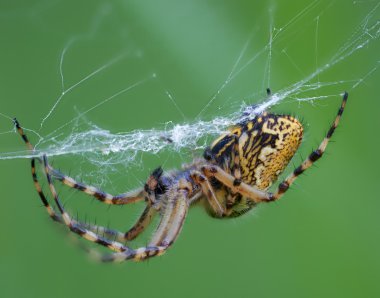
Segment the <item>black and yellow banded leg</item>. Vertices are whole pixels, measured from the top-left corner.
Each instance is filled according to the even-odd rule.
[[[90,254],[94,256],[97,259],[104,262],[120,262],[128,260],[139,261],[145,260],[152,257],[162,255],[174,242],[182,229],[187,213],[189,206],[189,191],[181,186],[179,186],[172,194],[168,194],[168,201],[163,208],[160,222],[151,242],[147,247],[143,247],[133,250],[129,250],[124,252],[114,253],[103,255],[93,250],[89,250]]]
[[[153,208],[149,202],[148,204],[137,221],[124,235],[124,240],[129,241],[135,239],[138,235],[142,233],[150,223],[152,219],[157,212],[156,209]]]
[[[227,187],[231,189],[232,192],[241,194],[243,196],[256,203],[259,203],[265,201],[271,201],[272,194],[266,192],[253,187],[243,182],[239,179],[237,179],[232,175],[228,173],[219,167],[214,165],[204,165],[201,169],[205,176],[209,178],[213,177]]]
[[[88,240],[106,247],[112,250],[119,252],[129,251],[131,249],[118,242],[110,240],[100,236],[97,234],[85,228],[81,225],[76,223],[65,210],[59,199],[58,195],[52,182],[52,178],[49,172],[49,167],[46,155],[43,155],[43,159],[45,170],[46,175],[50,190],[54,198],[54,200],[61,215],[63,222],[71,231]]]
[[[100,226],[78,222],[73,219],[72,220],[75,224],[85,228],[95,233],[104,235],[102,237],[112,238],[116,240],[121,242],[125,241],[132,240],[138,236],[145,228],[150,222],[156,211],[155,209],[147,207],[142,214],[134,226],[124,233],[111,229]],[[38,194],[50,217],[55,221],[59,222],[64,223],[62,217],[56,213],[54,209],[49,203],[46,196],[43,191],[38,179],[36,171],[36,159],[40,161],[42,160],[39,158],[31,158],[31,171],[34,185]],[[34,146],[30,142],[16,118],[15,117],[14,122],[17,130],[20,135],[30,151],[34,150]],[[49,164],[49,168],[55,172],[58,172],[52,169]],[[120,197],[120,195],[114,197]]]
[[[312,152],[305,161],[302,162],[301,165],[296,168],[284,181],[280,183],[278,188],[276,192],[272,196],[272,200],[278,200],[289,188],[294,182],[297,178],[300,175],[313,165],[314,163],[322,157],[331,138],[340,121],[342,115],[344,111],[348,97],[348,93],[346,91],[343,96],[342,102],[337,114],[330,128],[325,137],[317,149]]]
[[[202,189],[216,215],[219,217],[221,216],[221,210],[223,210],[223,215],[227,215],[233,207],[238,196],[236,192],[230,187],[231,190],[227,197],[226,201],[221,205],[215,198],[214,192],[212,190],[211,185],[204,185],[210,183],[203,183],[204,178],[208,180],[203,174],[199,173],[197,178],[195,175],[193,178],[198,183],[202,185]],[[232,169],[229,169],[229,165],[225,165],[223,169],[218,167],[218,171],[226,174],[229,178],[223,180],[226,182],[229,180],[235,183],[241,183],[241,168],[240,163],[239,140],[239,135],[241,134],[241,130],[237,129],[239,130],[232,131],[227,135],[233,139],[232,154],[232,163],[233,161]],[[205,152],[204,156],[211,164],[215,164],[215,158],[211,152],[211,151],[208,147]],[[203,171],[207,171],[209,177],[215,177],[212,173],[206,169]],[[211,187],[211,192],[209,191]]]
[[[63,174],[49,165],[48,170],[52,177],[58,180],[67,186],[76,189],[96,198],[100,201],[106,204],[120,205],[125,204],[133,203],[141,201],[145,199],[144,191],[142,188],[129,193],[125,193],[117,195],[113,195],[106,193],[95,187],[84,184],[76,181],[72,178]]]
[[[60,173],[49,165],[49,170],[53,177],[60,181],[64,184],[75,189],[77,189],[95,197],[104,203],[117,205],[134,203],[145,199],[144,191],[142,189],[134,192],[135,194],[128,193],[114,196],[107,194],[96,188],[77,182],[73,179]],[[124,233],[103,227],[88,225],[88,229],[99,234],[102,234],[108,237],[112,237],[121,242],[133,240],[141,233],[145,230],[146,226],[150,223],[152,218],[156,212],[155,208],[151,208],[151,203],[149,199],[148,205],[144,210],[137,222],[128,231]]]
[[[144,211],[135,225],[125,233],[115,230],[101,226],[85,223],[72,219],[72,223],[85,229],[87,229],[105,238],[112,239],[116,241],[122,242],[132,240],[140,234],[145,228],[149,223],[151,219],[155,212],[154,208],[149,208],[147,207]],[[49,203],[46,196],[42,190],[42,188],[39,183],[35,167],[35,159],[32,159],[31,163],[32,165],[32,174],[35,187],[39,195],[42,202],[51,218],[55,221],[64,224],[63,219],[60,214],[57,214],[53,208]]]
[[[38,180],[35,167],[35,159],[33,158],[31,162],[32,174],[33,179],[35,187],[49,215],[53,220],[58,222],[64,224],[63,219],[60,214],[57,214],[53,208],[49,203],[46,197]],[[106,228],[102,226],[93,225],[80,222],[73,219],[71,220],[75,225],[80,226],[98,234],[103,234],[103,237],[114,238],[118,241],[125,241],[125,234],[118,231]]]
[[[190,196],[191,188],[188,188],[192,185],[185,179],[181,179],[178,183],[177,186],[172,188],[167,194],[167,199],[163,205],[161,211],[160,210],[161,216],[160,222],[150,242],[149,247],[156,246],[170,246],[174,242],[182,228],[185,219],[189,208]]]
[[[120,243],[115,246],[116,242],[100,237],[99,234],[104,234],[104,236],[109,238],[113,237],[118,241],[132,240],[140,234],[150,222],[152,217],[156,211],[148,205],[137,222],[128,232],[124,233],[99,226],[84,224],[70,218],[70,216],[66,214],[66,223],[63,218],[65,212],[60,203],[53,185],[53,194],[60,210],[63,211],[62,216],[56,213],[50,205],[39,183],[35,169],[35,159],[32,159],[32,173],[36,188],[44,205],[52,219],[66,225],[68,221],[70,230],[86,239],[117,251],[116,253],[103,255],[96,251],[86,247],[81,246],[97,259],[104,262],[119,262],[132,259],[132,260],[137,261],[143,260],[155,256],[161,255],[167,250],[168,246],[145,247],[134,250],[120,244]],[[49,186],[52,185],[50,179]]]
[[[54,210],[50,205],[44,193],[43,193],[41,185],[39,184],[36,172],[36,168],[35,164],[36,160],[37,159],[41,162],[40,158],[31,158],[31,172],[35,188],[40,198],[48,213],[53,220],[60,221],[60,216],[57,215]],[[16,118],[13,119],[16,128],[19,134],[25,143],[28,149],[32,151],[34,151],[34,147],[30,142]]]
[[[85,224],[84,227],[97,234],[110,239],[113,239],[120,242],[131,241],[133,240],[143,232],[150,223],[152,219],[157,212],[157,210],[152,207],[149,203],[140,216],[137,221],[128,231],[123,233],[119,231],[99,226],[90,224]]]
[[[136,222],[130,229],[125,232],[121,232],[117,230],[112,229],[101,226],[86,223],[76,222],[76,223],[89,230],[103,237],[114,240],[120,242],[132,241],[133,240],[142,233],[151,222],[152,219],[157,212],[158,211],[149,205],[144,209],[144,210]]]
[[[53,208],[49,203],[46,197],[38,180],[38,178],[36,172],[35,162],[36,158],[32,158],[31,161],[31,169],[34,185],[40,198],[50,217],[55,221],[62,222],[62,218],[58,215],[56,213]]]
[[[121,262],[129,260],[137,262],[145,260],[156,256],[160,256],[164,254],[169,247],[170,246],[146,246],[148,247],[143,247],[135,249],[131,249],[127,251],[123,252],[117,252],[113,253],[103,254],[93,249],[89,248],[84,248],[96,261],[105,262]]]
[[[25,143],[28,149],[32,151],[34,150],[34,146],[32,145],[24,132],[17,119],[15,118],[14,117],[13,121],[16,128],[19,134]]]
[[[54,221],[62,222],[62,218],[55,212],[53,208],[49,203],[46,197],[38,180],[35,162],[36,164],[36,159],[41,162],[41,158],[32,158],[31,161],[31,172],[33,180],[34,185],[39,196],[49,215]],[[28,149],[32,151],[34,150],[34,147],[30,142],[16,118],[13,119],[16,128],[19,134],[25,143]]]
[[[49,165],[48,169],[52,177],[60,181],[64,184],[72,188],[76,189],[94,197],[100,201],[107,204],[116,204],[114,205],[127,204],[137,202],[145,199],[145,193],[143,188],[134,191],[130,193],[125,193],[117,195],[113,195],[106,193],[95,187],[84,184],[76,181],[72,178],[63,174]],[[29,149],[32,151],[34,150],[34,146],[30,142],[16,118],[14,118],[14,123],[18,132]]]

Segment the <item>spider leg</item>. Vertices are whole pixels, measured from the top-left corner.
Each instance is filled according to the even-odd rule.
[[[35,158],[32,158],[31,161],[31,169],[34,185],[38,193],[41,200],[49,215],[54,221],[63,222],[61,217],[58,215],[57,215],[52,206],[51,207],[46,197],[38,180],[37,174],[36,173],[35,162]]]
[[[318,160],[322,157],[331,138],[335,130],[338,125],[344,110],[348,98],[348,94],[346,91],[343,96],[342,102],[337,114],[331,126],[325,137],[317,149],[310,154],[307,159],[302,162],[301,165],[296,168],[284,181],[279,184],[277,191],[273,194],[272,199],[277,201],[289,188],[292,185],[299,175],[309,168]]]
[[[156,210],[149,204],[148,204],[139,218],[132,228],[130,228],[123,236],[124,240],[130,241],[134,239],[141,233],[142,233],[149,224],[156,213]]]
[[[64,184],[72,188],[76,189],[94,197],[100,201],[109,204],[127,204],[137,202],[145,199],[145,193],[143,189],[138,189],[134,191],[117,195],[112,195],[104,192],[92,186],[86,185],[82,183],[76,181],[72,178],[63,174],[49,165],[48,164],[48,169],[51,175],[56,179],[60,181]],[[35,149],[24,132],[17,119],[14,117],[14,123],[19,134],[22,138],[28,148],[32,151]],[[38,193],[41,195],[39,190],[35,184]],[[32,158],[32,162],[34,163],[35,158]],[[36,170],[32,169],[32,173]],[[36,158],[40,161],[42,159]],[[45,201],[41,198],[43,202]]]
[[[99,235],[104,235],[102,236],[109,239],[113,239],[119,242],[131,241],[135,239],[139,235],[143,232],[150,223],[155,214],[156,214],[157,210],[148,203],[148,204],[140,216],[137,221],[128,231],[123,233],[119,231],[100,226],[89,224],[84,224],[77,221],[77,224],[81,225],[85,228]]]
[[[130,260],[138,261],[162,254],[170,247],[177,237],[183,225],[189,206],[188,194],[190,191],[189,182],[180,182],[177,189],[171,191],[168,195],[168,200],[165,204],[165,208],[162,214],[161,220],[154,237],[149,246],[140,248],[135,250],[123,245],[118,242],[109,240],[104,238],[76,223],[65,210],[62,205],[52,182],[52,178],[49,172],[48,167],[49,167],[46,155],[43,155],[43,159],[46,175],[52,195],[62,217],[64,223],[71,231],[92,242],[99,244],[117,252],[115,253],[101,256],[101,261],[119,261]]]
[[[91,224],[87,224],[71,219],[75,224],[91,231],[98,234],[103,234],[103,236],[109,239],[114,238],[115,240],[120,242],[133,240],[141,233],[150,222],[155,213],[155,209],[151,208],[149,204],[145,209],[135,225],[125,233],[115,230],[111,229],[101,226]],[[55,212],[53,208],[49,203],[39,183],[36,171],[35,164],[35,159],[32,159],[31,164],[33,181],[42,202],[50,216],[53,220],[58,222],[64,225],[64,222],[61,216]]]
[[[194,180],[197,183],[201,186],[202,190],[202,191],[206,197],[210,206],[214,212],[217,217],[222,217],[226,212],[225,208],[222,205],[217,198],[209,181],[204,175],[197,171],[191,171],[191,176]]]
[[[227,187],[231,189],[232,192],[241,194],[243,196],[248,198],[256,203],[259,203],[265,201],[271,201],[272,194],[262,191],[247,184],[236,178],[219,167],[214,165],[204,165],[201,169],[205,176],[209,178],[214,177],[223,184]]]
[[[124,204],[133,203],[144,199],[148,202],[147,206],[134,226],[124,233],[108,229],[96,227],[90,227],[91,232],[95,230],[116,238],[119,241],[129,241],[135,239],[138,235],[144,231],[146,227],[151,221],[156,212],[156,211],[152,206],[152,202],[155,202],[155,196],[154,191],[157,186],[157,177],[159,170],[154,171],[147,182],[144,190],[137,190],[135,195],[129,193],[113,196],[105,193],[106,199],[102,200],[100,196],[103,192],[94,188],[75,181],[73,179],[62,174],[58,171],[49,166],[49,169],[54,176],[56,178],[70,187],[84,191],[86,193],[94,196],[103,202],[109,204]]]
[[[114,238],[120,242],[132,240],[136,238],[146,227],[150,222],[156,211],[155,209],[150,207],[150,202],[134,226],[124,233],[111,229],[100,226],[90,224],[86,224],[76,221],[72,218],[72,222],[97,234],[102,234],[106,237],[110,238]],[[53,207],[49,203],[46,196],[42,190],[42,188],[38,180],[35,163],[36,163],[36,159],[41,160],[40,158],[31,158],[31,171],[34,184],[38,194],[49,215],[53,220],[65,224],[60,214],[57,214]],[[30,142],[16,118],[14,118],[14,123],[18,132],[29,149],[33,151],[34,147]],[[154,187],[157,185],[154,183],[156,178],[158,177],[154,177],[154,172],[147,183],[151,183],[147,187],[151,197],[153,198],[151,193],[154,193]],[[49,164],[49,168],[57,172],[56,170],[52,169]]]
[[[180,186],[174,188],[166,194],[167,199],[163,205],[161,220],[156,231],[153,236],[150,242],[149,246],[170,246],[174,242],[181,230],[189,208],[189,197],[190,189],[185,189]]]
[[[125,241],[125,234],[118,231],[106,228],[102,226],[95,225],[82,223],[82,222],[72,219],[72,222],[76,225],[80,226],[89,230],[95,233],[102,234],[108,238],[114,238],[118,241]],[[48,212],[51,219],[62,224],[65,224],[63,218],[58,214],[56,212],[53,208],[49,203],[38,181],[35,172],[33,176],[34,183],[39,195],[42,202]],[[34,160],[33,158],[32,163],[33,163],[32,167],[32,171],[35,171]]]
[[[139,248],[135,250],[130,250],[103,255],[99,254],[94,251],[90,251],[91,254],[99,260],[106,262],[121,262],[126,260],[141,261],[154,256],[162,255],[174,242],[178,236],[181,230],[189,208],[189,206],[191,191],[189,185],[191,186],[191,183],[187,181],[182,181],[186,179],[181,179],[177,186],[173,188],[166,193],[165,201],[162,205],[163,208],[160,222],[154,235],[148,246]]]
[[[30,142],[28,138],[24,132],[17,119],[15,118],[14,117],[13,121],[16,128],[19,134],[25,143],[26,145],[29,150],[34,151],[35,148],[34,147]]]
[[[84,184],[76,181],[72,178],[63,174],[49,165],[48,166],[48,170],[52,177],[58,180],[67,186],[76,189],[96,198],[100,201],[106,204],[112,204],[117,205],[133,203],[144,200],[145,198],[144,191],[142,188],[134,191],[117,195],[113,195],[106,193],[95,187]]]
[[[241,178],[240,156],[239,147],[239,137],[235,134],[231,133],[230,137],[234,137],[234,141],[232,151],[232,159],[233,165],[230,171],[228,162],[225,168],[220,170],[234,177],[234,181],[239,182]],[[223,202],[223,215],[229,214],[238,196],[236,192],[231,189],[231,191],[226,198],[226,202]],[[215,212],[216,215],[220,217],[221,216],[220,209],[216,206],[212,206],[212,202],[216,200],[210,199],[211,195],[215,193],[213,191],[210,195],[209,191],[205,191],[205,186],[202,186],[203,192],[207,197],[211,206]],[[206,149],[204,158],[213,164],[215,163],[214,157],[211,152],[207,152],[207,149]],[[197,182],[202,185],[200,180],[198,177]],[[211,189],[212,191],[212,187],[210,185]],[[209,176],[212,177],[212,175]]]
[[[31,172],[33,180],[34,185],[38,193],[40,198],[48,213],[51,218],[55,221],[62,222],[62,218],[58,215],[56,213],[53,208],[49,203],[45,195],[42,190],[42,188],[38,180],[35,164],[36,158],[32,158],[31,161]],[[33,151],[35,147],[31,144],[23,130],[16,118],[13,119],[13,120],[17,130],[20,135],[27,146],[29,150]],[[38,160],[40,160],[39,157]]]
[[[71,231],[88,240],[95,243],[99,244],[108,248],[115,251],[121,252],[130,250],[130,248],[118,242],[110,240],[100,236],[86,228],[82,225],[73,220],[70,216],[65,210],[59,199],[58,195],[54,186],[52,182],[52,178],[49,172],[49,167],[46,155],[43,155],[43,160],[45,169],[45,173],[48,181],[49,187],[62,218],[63,222]]]

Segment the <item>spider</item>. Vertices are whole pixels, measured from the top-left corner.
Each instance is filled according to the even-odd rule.
[[[329,130],[317,149],[312,152],[288,177],[279,184],[275,193],[266,191],[286,167],[300,145],[303,135],[303,127],[297,119],[288,115],[278,115],[266,112],[256,115],[253,119],[241,121],[215,140],[205,151],[203,157],[195,160],[190,164],[184,165],[182,170],[175,170],[164,173],[161,167],[154,170],[142,188],[134,191],[117,195],[112,195],[92,186],[81,183],[53,168],[49,163],[46,155],[31,159],[32,175],[35,187],[44,206],[52,219],[67,226],[69,230],[90,241],[111,249],[112,253],[95,255],[102,261],[108,262],[129,260],[138,261],[161,255],[174,243],[182,228],[190,206],[198,202],[203,203],[210,215],[217,218],[227,218],[240,216],[261,203],[268,203],[280,199],[297,178],[301,174],[321,158],[339,122],[345,107],[348,95],[345,91],[338,113]],[[145,201],[146,207],[135,224],[125,233],[98,226],[83,223],[72,218],[61,203],[52,180],[57,180],[69,187],[85,193],[106,204],[119,205]],[[135,249],[123,244],[134,239],[143,232],[157,213],[161,218],[148,246]],[[36,171],[36,160],[42,164],[58,213],[50,204],[40,185]],[[16,129],[30,150],[34,150],[18,121],[14,119]]]

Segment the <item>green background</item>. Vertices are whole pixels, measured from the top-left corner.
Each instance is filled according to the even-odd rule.
[[[293,163],[299,163],[322,139],[340,104],[339,94],[346,90],[350,92],[349,102],[341,123],[324,158],[297,182],[280,202],[261,207],[237,220],[212,220],[200,207],[191,210],[179,239],[166,255],[142,263],[100,264],[92,262],[70,239],[65,231],[51,222],[40,203],[32,183],[27,159],[0,160],[1,205],[0,210],[0,297],[380,297],[380,197],[377,191],[379,171],[379,71],[366,75],[379,64],[380,41],[374,38],[370,44],[321,75],[319,79],[325,82],[346,81],[301,96],[335,95],[313,103],[299,103],[292,97],[275,107],[275,111],[297,115],[305,124],[305,140]],[[113,132],[164,127],[165,122],[194,122],[202,109],[227,77],[246,42],[252,36],[240,66],[244,64],[268,44],[271,19],[275,28],[286,28],[273,45],[270,73],[270,86],[274,92],[300,80],[328,61],[355,32],[365,32],[359,25],[376,5],[375,1],[208,1],[0,1],[0,113],[17,117],[25,127],[36,130],[62,90],[59,72],[60,54],[70,43],[63,64],[66,88],[70,86],[121,53],[126,53],[126,57],[82,84],[65,96],[39,133],[44,136],[77,115],[137,81],[148,78],[142,85],[110,101],[85,116],[87,120]],[[242,102],[255,103],[264,100],[269,71],[265,71],[269,49],[230,83],[202,115],[201,120],[238,111]],[[84,177],[114,193],[139,186],[157,165],[162,164],[169,169],[191,160],[193,153],[189,150],[178,154],[142,155],[142,166],[132,165],[127,171],[121,166]],[[91,221],[96,215],[100,222],[124,230],[136,219],[142,205],[111,209],[80,194],[59,188],[68,209]],[[0,153],[24,150],[24,145],[6,117],[0,116]],[[65,172],[81,177],[95,167],[79,156],[64,156],[50,160]],[[172,94],[185,119],[166,95],[166,90]],[[378,7],[370,20],[372,24],[380,19]],[[152,231],[148,231],[137,244],[144,245]],[[351,87],[362,77],[364,82],[355,88]],[[29,132],[30,138],[35,142],[37,137]],[[71,134],[68,127],[62,134]],[[154,72],[157,79],[149,79]]]

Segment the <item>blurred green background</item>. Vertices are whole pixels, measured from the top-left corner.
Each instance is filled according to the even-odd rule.
[[[306,93],[299,97],[329,96],[321,101],[299,102],[293,96],[275,107],[274,111],[293,114],[304,120],[306,135],[299,153],[293,160],[298,164],[322,139],[340,104],[340,92],[350,91],[349,102],[341,123],[324,158],[298,181],[280,202],[263,206],[240,218],[229,220],[211,219],[200,207],[191,210],[179,239],[166,255],[143,263],[99,264],[92,262],[70,239],[65,231],[50,221],[33,187],[27,159],[0,160],[2,199],[0,211],[0,297],[365,297],[380,297],[380,199],[377,188],[379,167],[379,74],[378,70],[380,47],[378,37],[367,35],[368,44],[311,81],[334,82],[331,86]],[[274,92],[301,80],[327,62],[345,45],[380,20],[380,10],[373,1],[110,1],[0,1],[0,119],[0,153],[24,150],[24,145],[17,134],[12,131],[12,123],[6,116],[18,118],[24,126],[45,136],[77,115],[140,80],[147,81],[86,114],[86,120],[113,132],[164,127],[165,122],[180,123],[212,118],[237,111],[243,101],[251,104],[263,101],[268,83]],[[139,186],[159,163],[169,170],[191,160],[194,152],[190,149],[179,154],[141,155],[141,164],[132,165],[127,172],[120,164],[113,169],[95,172],[95,167],[79,156],[66,156],[50,159],[55,166],[115,193]],[[101,223],[124,230],[131,225],[141,210],[141,205],[111,209],[80,194],[59,188],[68,210],[90,221],[97,217]],[[67,49],[63,62],[64,84],[66,89],[121,54],[122,58],[76,87],[63,98],[41,130],[39,125],[63,90],[59,69],[61,52]],[[221,93],[199,117],[203,109],[228,76],[247,42],[247,46],[238,68],[262,51]],[[277,37],[273,44],[270,68],[268,62],[271,23]],[[148,231],[136,245],[144,245],[152,231]],[[36,143],[38,137],[29,131],[30,139]],[[65,137],[71,133],[69,126],[62,132]],[[166,92],[172,95],[178,108],[171,101]]]

